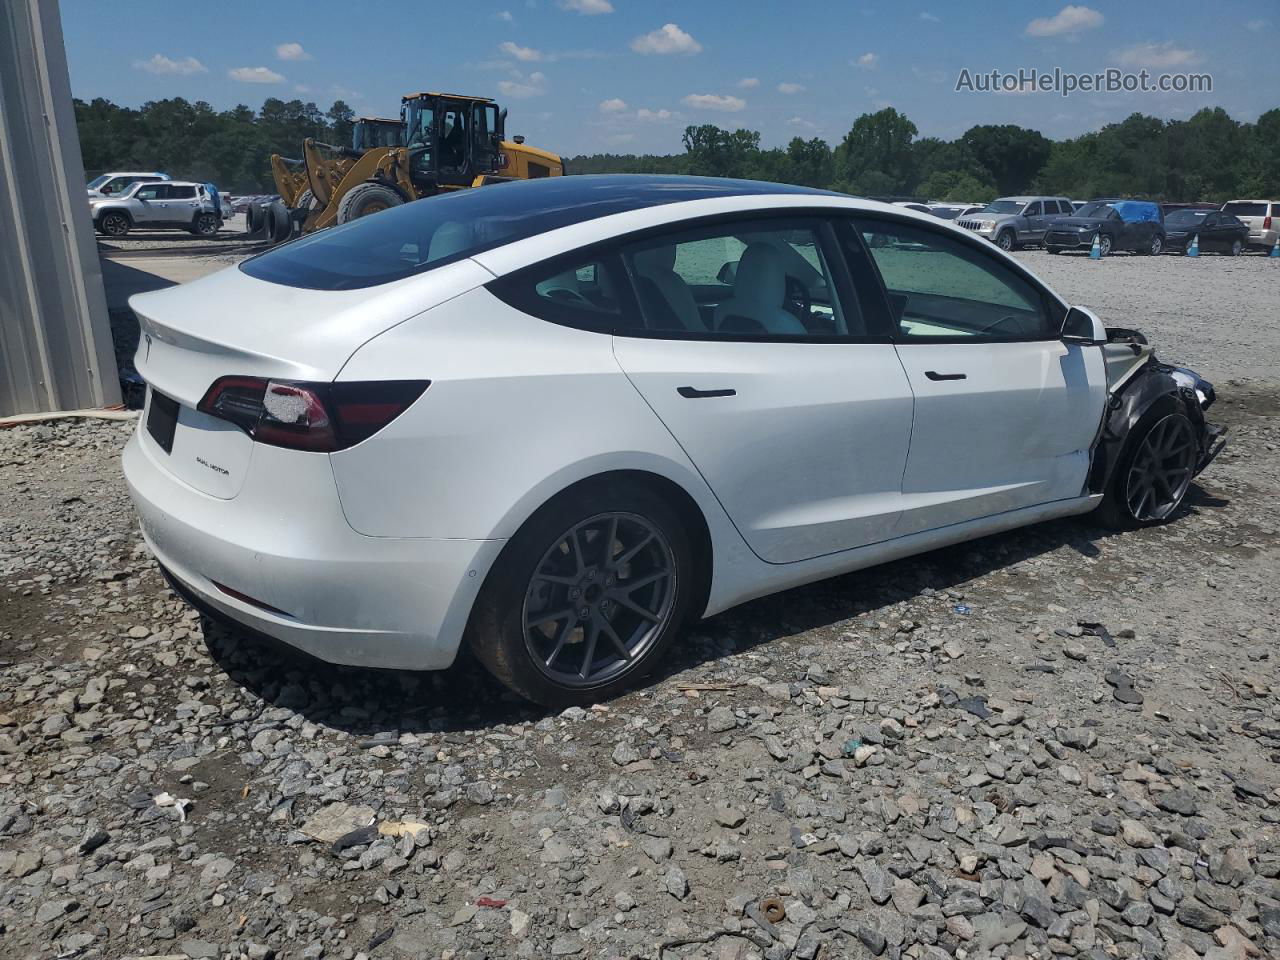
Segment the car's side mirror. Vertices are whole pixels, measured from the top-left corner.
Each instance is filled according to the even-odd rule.
[[[1088,309],[1081,307],[1071,307],[1064,319],[1061,336],[1063,342],[1087,345],[1104,345],[1107,341],[1107,334],[1105,326],[1099,318]]]
[[[717,280],[722,283],[727,285],[731,285],[735,282],[738,265],[737,262],[725,262],[717,273]]]

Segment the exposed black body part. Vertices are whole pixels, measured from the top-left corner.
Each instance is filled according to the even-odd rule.
[[[1166,221],[1167,245],[1169,249],[1183,251],[1194,237],[1198,239],[1199,249],[1204,252],[1218,252],[1237,256],[1247,248],[1249,240],[1249,227],[1237,218],[1227,213],[1186,210],[1171,214]]]
[[[1187,489],[1175,481],[1187,471],[1186,483],[1211,463],[1225,445],[1226,428],[1207,422],[1205,412],[1217,398],[1213,386],[1189,369],[1163,364],[1145,350],[1146,340],[1139,332],[1117,328],[1108,328],[1110,348],[1126,345],[1133,350],[1136,358],[1147,352],[1145,360],[1112,392],[1093,454],[1089,483],[1089,492],[1107,495],[1099,514],[1102,520],[1111,526],[1132,526],[1161,521],[1176,509]],[[1136,497],[1135,478],[1154,468],[1169,480],[1164,509],[1143,509],[1142,497]]]

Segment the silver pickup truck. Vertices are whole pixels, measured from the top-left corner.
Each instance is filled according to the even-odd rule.
[[[1074,209],[1070,200],[1064,197],[1016,196],[996,199],[979,212],[957,219],[958,225],[990,240],[1006,252],[1027,244],[1042,244],[1050,222],[1061,216],[1070,216]]]

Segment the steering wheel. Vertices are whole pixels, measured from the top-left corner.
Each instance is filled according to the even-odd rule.
[[[545,295],[550,299],[573,304],[590,308],[594,308],[594,304],[579,292],[565,287],[556,287],[547,290]]]
[[[805,322],[810,317],[812,305],[812,299],[808,288],[797,278],[787,274],[785,280],[785,299],[784,308],[797,317],[801,322]]]

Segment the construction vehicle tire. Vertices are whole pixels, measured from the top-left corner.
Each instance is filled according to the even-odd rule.
[[[266,230],[268,238],[272,243],[280,243],[289,239],[292,232],[292,223],[287,209],[280,201],[275,201],[264,209]]]
[[[307,187],[298,197],[293,209],[309,213],[318,206],[311,189]]]
[[[399,192],[384,184],[373,182],[367,182],[356,186],[347,192],[340,202],[337,213],[337,223],[342,224],[404,203],[404,199]]]

